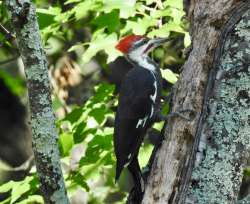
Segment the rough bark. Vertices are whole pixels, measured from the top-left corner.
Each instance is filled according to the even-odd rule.
[[[207,94],[209,98],[206,103],[207,111],[207,115],[204,120],[200,134],[206,143],[205,157],[192,172],[192,184],[189,191],[189,203],[234,203],[237,199],[241,184],[243,173],[243,169],[247,162],[250,137],[249,133],[250,131],[249,121],[250,109],[250,76],[249,72],[250,68],[250,43],[249,31],[250,25],[250,5],[237,10],[226,26],[227,33],[223,34],[223,38],[219,46],[223,47],[216,53],[213,71],[208,83],[209,87]]]
[[[228,79],[226,72],[220,71],[217,72],[217,63],[218,47],[223,46],[226,37],[231,28],[228,30],[229,27],[237,23],[237,19],[245,8],[249,5],[249,1],[221,0],[201,0],[199,1],[186,1],[188,8],[188,16],[191,22],[192,50],[184,66],[180,79],[176,85],[173,98],[172,112],[182,109],[194,109],[195,113],[191,122],[176,118],[170,120],[165,130],[165,135],[166,139],[157,153],[151,171],[146,188],[143,203],[148,204],[157,203],[231,203],[236,200],[242,174],[241,170],[244,164],[248,147],[247,125],[245,120],[248,116],[249,108],[245,100],[249,93],[249,77],[246,70],[242,72],[243,78],[234,73]],[[232,70],[239,68],[238,61],[232,56],[233,61],[221,55],[221,62],[223,66],[231,65]],[[249,45],[249,39],[234,36],[232,42],[237,38],[239,44],[243,39],[245,43],[241,50],[233,49],[233,54],[239,54],[239,58],[243,56],[242,52],[246,47],[247,41]],[[204,151],[203,145],[207,138],[209,138],[207,150],[205,159],[200,157],[202,152],[196,154],[197,150]],[[199,167],[192,172],[194,165],[195,157],[197,161],[204,159]],[[219,80],[210,80],[211,73],[218,77],[223,74]],[[189,186],[191,177],[196,179]],[[249,33],[243,29],[245,35],[249,37]],[[213,87],[218,92],[211,92]],[[190,196],[185,200],[188,191]],[[222,183],[225,181],[223,186],[216,183]],[[231,23],[227,24],[229,19],[231,19]],[[250,63],[245,59],[246,65]],[[213,82],[212,87],[209,81]],[[212,105],[216,109],[211,109]],[[250,53],[246,52],[244,56]],[[234,105],[232,108],[229,104]],[[233,14],[234,18],[230,18]],[[241,64],[245,63],[241,60]],[[239,90],[235,90],[237,86]],[[218,153],[219,150],[223,152]]]
[[[61,171],[59,151],[57,143],[58,135],[55,124],[55,118],[53,114],[50,91],[50,86],[48,74],[48,67],[46,57],[42,47],[36,15],[35,8],[29,0],[6,0],[5,3],[11,17],[11,21],[15,32],[19,50],[25,66],[25,72],[28,88],[30,112],[31,116],[32,142],[37,170],[40,181],[40,187],[45,203],[54,203],[67,204],[69,203],[63,179],[62,170]]]

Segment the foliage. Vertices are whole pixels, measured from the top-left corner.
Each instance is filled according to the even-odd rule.
[[[65,39],[69,37],[67,22],[68,23],[84,24],[85,31],[92,33],[91,41],[87,43],[78,42],[80,43],[72,46],[68,51],[73,51],[82,46],[84,46],[86,50],[82,55],[82,59],[85,63],[87,62],[100,51],[104,51],[108,57],[107,58],[107,62],[113,61],[120,54],[114,47],[118,39],[130,32],[140,35],[146,35],[149,37],[168,37],[172,31],[185,35],[185,46],[189,46],[190,42],[188,33],[185,29],[185,24],[182,20],[184,14],[182,2],[181,0],[156,1],[142,0],[141,1],[131,0],[124,1],[120,0],[87,0],[83,1],[73,0],[68,0],[64,5],[71,5],[73,9],[70,9],[65,12],[58,6],[52,6],[47,9],[37,9],[39,23],[44,39],[46,40],[51,36],[61,37]]]
[[[169,0],[165,1],[155,0],[69,0],[64,3],[57,1],[36,0],[37,14],[42,37],[51,64],[55,65],[61,55],[76,55],[76,61],[84,72],[85,65],[94,59],[100,65],[107,69],[109,63],[121,54],[114,47],[118,40],[127,34],[131,33],[153,37],[166,37],[170,36],[180,40],[181,46],[168,44],[168,53],[162,48],[158,49],[151,55],[163,65],[173,63],[181,64],[184,58],[176,51],[179,47],[183,48],[189,45],[190,41],[187,29],[187,24],[183,18],[183,11],[182,0]],[[112,140],[113,130],[112,123],[114,116],[112,108],[116,105],[117,101],[113,96],[114,86],[103,82],[95,86],[94,94],[82,105],[66,105],[73,110],[62,118],[58,118],[57,126],[60,134],[59,143],[67,189],[70,197],[76,194],[79,189],[86,194],[89,203],[112,203],[124,201],[125,194],[118,193],[123,189],[128,191],[128,181],[121,178],[119,185],[114,185],[114,160]],[[0,193],[9,192],[9,196],[2,203],[42,203],[38,188],[38,181],[35,173],[31,172],[23,181],[10,181],[0,186]],[[5,82],[15,94],[22,95],[23,91],[20,81],[0,71],[0,77],[3,77]],[[3,43],[3,47],[0,51],[0,58],[9,58],[16,46],[10,43],[0,32],[0,39]],[[146,165],[152,146],[145,144],[140,155],[140,164]],[[162,70],[164,77],[172,84],[176,82],[179,75],[168,69]],[[9,28],[9,22],[6,16],[5,8],[1,6],[1,13],[0,22]],[[56,101],[57,96],[53,96],[56,107],[65,105],[66,101]],[[80,155],[73,153],[80,150]]]

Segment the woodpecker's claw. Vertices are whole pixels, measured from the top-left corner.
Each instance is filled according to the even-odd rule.
[[[183,113],[187,112],[194,113],[194,111],[190,109],[184,109],[182,110],[170,113],[166,116],[165,116],[160,113],[156,115],[155,120],[157,122],[163,121],[167,121],[169,119],[173,117],[179,117],[183,119],[188,121],[192,121],[193,119],[193,117],[186,117],[186,116],[181,113]]]
[[[192,121],[193,120],[189,117],[184,116],[186,115],[182,115],[184,114],[182,113],[189,112],[191,111],[187,109],[186,110],[182,110],[177,112],[173,112],[171,113],[167,116],[168,118],[167,119],[170,117],[179,117],[183,119],[188,121]]]

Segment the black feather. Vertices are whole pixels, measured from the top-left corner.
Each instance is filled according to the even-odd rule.
[[[149,95],[154,95],[155,91],[154,83],[155,79],[151,71],[140,67],[135,67],[134,69],[130,70],[124,79],[121,86],[118,107],[115,120],[114,142],[115,154],[117,159],[116,176],[116,180],[119,179],[122,170],[127,163],[128,165],[135,155],[137,157],[140,146],[142,142],[147,129],[152,123],[152,118],[149,117],[151,113],[151,109],[153,102]],[[148,118],[144,126],[142,125],[136,127],[139,120],[146,117]],[[156,101],[154,105],[156,109],[159,102],[159,97],[157,97]],[[158,96],[159,94],[160,90],[158,90]]]

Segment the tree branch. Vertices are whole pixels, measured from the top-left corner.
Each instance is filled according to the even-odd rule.
[[[223,27],[226,23],[234,9],[240,8],[242,4],[249,5],[249,1],[238,1],[230,0],[226,1],[220,0],[202,0],[200,1],[192,1],[192,12],[190,17],[191,21],[192,50],[187,61],[184,65],[184,68],[180,78],[175,87],[175,92],[173,98],[173,112],[182,109],[192,109],[197,111],[195,118],[192,122],[185,121],[177,118],[170,121],[165,130],[165,138],[168,138],[163,143],[159,151],[157,152],[155,161],[154,161],[147,185],[143,201],[144,204],[158,203],[181,204],[191,202],[193,199],[185,200],[190,183],[190,180],[195,162],[196,152],[203,144],[199,142],[202,135],[197,132],[198,127],[203,123],[208,113],[206,107],[207,100],[204,99],[206,87],[208,82],[210,72],[213,70],[213,66],[215,51],[219,41],[221,33],[223,32]],[[200,131],[206,127],[202,125]],[[206,144],[206,136],[204,141]],[[209,188],[208,183],[206,188]],[[195,179],[193,184],[195,186]],[[224,203],[220,201],[217,203]],[[198,204],[200,202],[193,202]]]
[[[250,110],[249,105],[243,103],[248,98],[250,93],[250,76],[248,73],[250,62],[248,57],[250,49],[248,35],[245,31],[250,25],[247,21],[250,21],[250,7],[249,2],[240,7],[235,11],[225,27],[226,31],[225,35],[222,35],[223,41],[220,42],[219,49],[216,53],[213,79],[209,81],[212,83],[207,94],[209,98],[206,105],[208,112],[202,124],[200,133],[207,143],[204,152],[205,156],[192,172],[192,178],[188,193],[190,200],[194,201],[190,203],[234,203],[237,199],[243,176],[243,169],[246,164],[248,151],[250,147],[249,142],[249,134],[250,129],[247,120]]]
[[[11,17],[12,25],[15,31],[19,50],[20,53],[25,66],[25,73],[27,81],[30,107],[31,118],[32,140],[33,148],[37,170],[40,182],[40,186],[41,192],[46,203],[68,204],[69,202],[64,184],[62,172],[60,164],[60,157],[57,143],[58,135],[55,124],[55,118],[53,112],[50,91],[50,85],[49,81],[47,60],[42,45],[39,32],[39,28],[34,7],[29,0],[6,0],[5,3]]]

